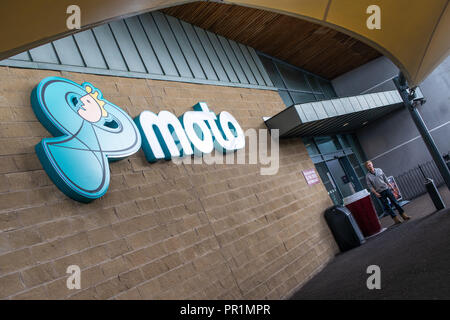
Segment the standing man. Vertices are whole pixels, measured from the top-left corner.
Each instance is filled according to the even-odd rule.
[[[377,198],[382,202],[385,209],[389,214],[392,218],[396,224],[400,224],[401,222],[397,215],[394,212],[392,208],[389,204],[387,199],[389,198],[390,202],[396,207],[400,215],[405,221],[411,218],[405,214],[403,208],[400,206],[395,197],[390,189],[391,187],[386,176],[383,171],[379,168],[374,168],[372,161],[367,161],[365,165],[368,171],[366,175],[366,179],[367,185]]]

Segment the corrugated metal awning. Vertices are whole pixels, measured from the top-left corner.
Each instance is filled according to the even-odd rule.
[[[382,117],[403,106],[402,99],[397,90],[382,92],[315,102],[294,105],[264,121],[269,129],[280,129],[280,138],[285,138],[303,136],[316,136],[333,134],[354,131]],[[418,98],[423,97],[419,90],[417,90]]]

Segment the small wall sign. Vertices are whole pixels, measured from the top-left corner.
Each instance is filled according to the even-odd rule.
[[[316,169],[309,169],[307,170],[303,170],[302,172],[305,178],[308,185],[312,185],[316,184],[320,182],[319,178],[315,170]]]

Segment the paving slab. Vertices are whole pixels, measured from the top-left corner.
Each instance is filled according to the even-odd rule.
[[[364,245],[344,253],[339,254],[318,274],[292,295],[291,299],[407,299],[450,299],[450,193],[446,187],[439,189],[448,208],[436,212],[428,195],[421,196],[405,206],[406,212],[414,219],[397,226],[392,226],[392,219],[388,217],[383,218],[381,222],[383,226],[388,227],[386,231],[373,238],[368,239]],[[367,268],[372,265],[380,266],[381,276],[381,289],[367,289],[367,279],[371,274],[367,274]]]

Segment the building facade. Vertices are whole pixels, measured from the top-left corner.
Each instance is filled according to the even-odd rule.
[[[398,153],[418,141],[409,122],[398,138],[393,123],[405,118],[399,98],[390,81],[398,71],[387,59],[371,51],[343,35],[320,28],[310,34],[336,43],[334,51],[341,53],[348,42],[366,57],[363,64],[342,75],[341,63],[317,63],[316,68],[340,76],[326,77],[294,65],[295,53],[288,60],[274,54],[286,39],[263,51],[192,23],[177,18],[175,9],[151,12],[108,23],[40,46],[0,62],[0,299],[281,299],[287,297],[325,266],[339,250],[323,218],[324,210],[334,204],[342,204],[343,198],[365,188],[363,161],[370,159],[392,176],[415,163],[397,161]],[[180,163],[169,161],[148,162],[142,150],[122,160],[110,163],[110,188],[104,196],[87,204],[69,199],[50,179],[35,153],[35,145],[51,135],[33,113],[30,96],[37,84],[46,77],[62,77],[78,83],[89,82],[102,92],[103,97],[121,108],[133,119],[146,110],[157,113],[163,110],[181,116],[199,102],[204,102],[217,114],[225,110],[234,116],[244,131],[264,132],[267,128],[280,130],[278,171],[269,175],[260,174],[268,162],[232,164]],[[421,87],[429,102],[423,108],[424,115],[439,136],[434,136],[442,150],[449,149],[445,134],[448,113],[441,109],[449,97],[436,94],[437,84],[448,90],[448,59]],[[67,268],[73,264],[81,268],[81,289],[68,289]],[[320,179],[319,183],[309,184],[303,173],[315,169]],[[423,148],[412,151],[410,159],[425,153]],[[294,18],[286,16],[280,25],[291,24]],[[443,115],[435,117],[431,108],[438,108]],[[315,42],[305,38],[303,50]],[[308,53],[319,57],[325,49]],[[251,137],[247,136],[246,151],[251,147]]]
[[[431,159],[426,147],[406,109],[401,109],[386,116],[383,120],[368,124],[357,131],[358,138],[368,158],[394,176],[401,174]],[[446,58],[425,81],[420,84],[420,89],[427,101],[419,110],[439,150],[444,155],[450,153],[450,145],[448,139],[450,132],[450,111],[448,110],[450,74],[449,70],[450,59]],[[340,95],[352,95],[391,90],[395,88],[392,78],[398,75],[398,68],[387,59],[382,57],[333,80],[333,84]],[[392,133],[386,136],[384,132]]]
[[[243,129],[265,129],[263,118],[283,110],[285,105],[253,49],[216,35],[159,12],[155,12],[98,27],[29,51],[2,62],[1,72],[1,169],[0,296],[4,299],[40,298],[133,299],[241,299],[284,298],[322,268],[338,250],[323,218],[323,211],[332,204],[322,183],[308,186],[301,172],[314,166],[300,138],[280,142],[280,168],[276,175],[260,175],[261,164],[222,165],[191,164],[176,165],[171,160],[148,164],[142,150],[126,159],[110,164],[111,184],[105,196],[88,204],[83,204],[70,199],[57,188],[44,171],[35,153],[34,146],[50,135],[36,118],[30,105],[30,93],[43,78],[50,76],[63,77],[79,83],[90,82],[103,93],[104,97],[123,109],[133,118],[146,109],[156,112],[166,110],[180,116],[201,100],[215,112],[227,111],[234,115]],[[81,290],[69,290],[66,285],[69,265],[78,265],[81,269]]]

